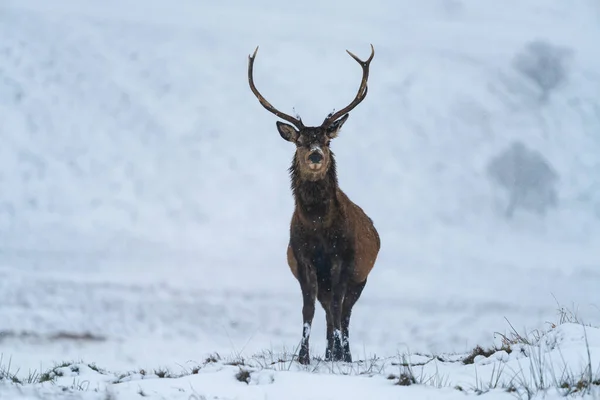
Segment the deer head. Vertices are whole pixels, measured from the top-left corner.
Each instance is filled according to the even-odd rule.
[[[374,56],[374,48],[371,44],[371,55],[366,61],[362,61],[350,51],[346,50],[351,57],[358,62],[362,69],[363,74],[359,89],[354,99],[350,104],[338,111],[328,115],[320,126],[312,127],[305,126],[300,117],[295,118],[276,109],[262,96],[255,86],[253,78],[253,67],[258,48],[249,56],[248,69],[248,77],[250,88],[263,107],[280,118],[291,123],[289,124],[277,121],[276,126],[282,138],[296,145],[295,161],[302,174],[309,180],[318,180],[323,178],[332,163],[332,154],[329,147],[330,141],[336,137],[349,115],[350,111],[363,101],[367,93],[367,83],[369,72],[369,66]]]

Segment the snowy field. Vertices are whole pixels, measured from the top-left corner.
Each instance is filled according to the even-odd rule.
[[[383,398],[433,398],[457,398],[478,388],[474,366],[453,363],[478,345],[488,349],[512,332],[550,332],[530,349],[479,361],[486,380],[498,365],[506,365],[503,379],[513,378],[520,367],[529,371],[534,347],[553,360],[557,377],[564,358],[575,376],[584,372],[589,344],[594,371],[600,371],[600,340],[598,330],[588,326],[588,346],[578,325],[549,326],[557,320],[557,302],[576,312],[580,321],[600,327],[600,4],[595,0],[496,0],[307,1],[290,4],[268,0],[208,2],[152,0],[92,1],[1,0],[0,5],[0,365],[25,379],[30,371],[45,371],[64,361],[75,362],[80,372],[65,373],[52,384],[0,385],[0,397],[61,396],[60,386],[83,380],[101,391],[84,391],[92,398],[140,396],[138,389],[161,398],[255,399],[274,398],[367,398],[378,389]],[[366,100],[352,112],[334,146],[341,188],[372,217],[382,239],[381,254],[352,316],[350,344],[357,363],[307,371],[288,361],[264,368],[254,355],[269,353],[288,360],[298,344],[302,328],[300,288],[286,265],[285,253],[293,204],[287,171],[294,147],[281,139],[275,128],[276,118],[261,107],[247,85],[247,56],[259,45],[254,81],[268,100],[284,112],[298,112],[306,124],[318,125],[329,112],[350,102],[360,81],[360,70],[345,49],[366,59],[371,42],[375,48]],[[517,141],[541,155],[557,174],[556,204],[543,214],[520,208],[507,219],[508,194],[488,176],[489,163]],[[423,366],[426,375],[449,379],[401,389],[387,375],[399,374],[399,353],[443,358]],[[166,382],[132,375],[125,382],[119,377],[126,372],[164,368],[175,373],[202,364],[201,372]],[[322,356],[325,348],[325,315],[318,305],[311,340],[313,356]],[[253,372],[250,386],[233,378],[239,368],[226,362],[240,357]],[[549,56],[524,73],[523,62],[540,42]],[[204,366],[204,359],[216,352],[224,358]],[[502,389],[488,394],[506,399],[514,395]],[[357,377],[369,364],[374,378]],[[570,343],[564,353],[551,343]],[[79,389],[64,393],[76,399]],[[104,372],[88,370],[91,362]]]

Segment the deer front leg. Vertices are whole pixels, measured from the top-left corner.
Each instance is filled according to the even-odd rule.
[[[299,363],[306,365],[310,363],[309,346],[309,341],[312,323],[315,311],[315,301],[317,293],[317,278],[314,269],[310,268],[303,268],[304,270],[299,274],[300,282],[303,298],[303,307],[302,311],[303,319],[303,325],[301,343],[298,357]]]
[[[340,283],[333,289],[333,296],[331,308],[331,312],[333,321],[333,361],[341,361],[343,358],[342,327],[341,320],[341,314],[346,284]]]
[[[325,353],[325,360],[330,362],[332,358],[333,344],[333,322],[331,310],[332,295],[331,294],[330,288],[322,290],[317,289],[318,295],[318,299],[322,306],[325,312],[327,325],[326,334],[327,345]]]
[[[332,270],[332,291],[331,314],[333,329],[333,361],[342,361],[344,353],[343,349],[342,316],[343,304],[347,288],[349,275],[345,263],[339,262],[334,262]]]

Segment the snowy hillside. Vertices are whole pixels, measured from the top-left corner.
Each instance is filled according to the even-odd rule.
[[[555,314],[556,302],[574,305],[585,322],[600,323],[600,73],[600,5],[594,0],[570,3],[554,0],[467,1],[463,0],[318,2],[228,1],[214,3],[125,0],[121,2],[4,0],[0,5],[0,351],[22,369],[48,367],[60,359],[84,359],[111,369],[135,369],[142,364],[174,365],[215,352],[252,354],[267,349],[295,348],[300,338],[301,293],[284,260],[293,203],[287,173],[294,147],[281,139],[275,128],[276,118],[263,109],[249,90],[246,77],[247,57],[259,44],[254,80],[267,99],[284,112],[298,112],[307,124],[318,124],[332,109],[340,109],[355,95],[361,72],[345,50],[366,58],[371,42],[375,48],[367,99],[353,111],[334,145],[341,188],[372,217],[383,241],[380,257],[353,315],[351,344],[355,353],[393,356],[399,351],[464,352],[509,329],[506,319],[520,329],[540,329]],[[490,177],[490,165],[517,141],[536,154],[556,173],[555,204],[541,213],[518,207],[510,219],[505,216],[510,199],[505,189]],[[324,315],[318,307],[312,338],[314,349],[324,349]]]

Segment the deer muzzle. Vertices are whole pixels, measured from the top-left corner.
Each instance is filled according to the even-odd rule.
[[[323,151],[319,145],[314,144],[310,147],[310,151],[306,159],[309,168],[313,170],[317,170],[321,168],[323,164],[323,160],[324,156]]]
[[[309,162],[309,167],[312,169],[318,169],[321,167],[324,156],[323,150],[322,150],[320,146],[316,145],[312,145],[309,153],[307,157],[307,161]]]
[[[323,157],[322,153],[316,151],[309,154],[308,159],[311,163],[316,164],[322,163]]]

